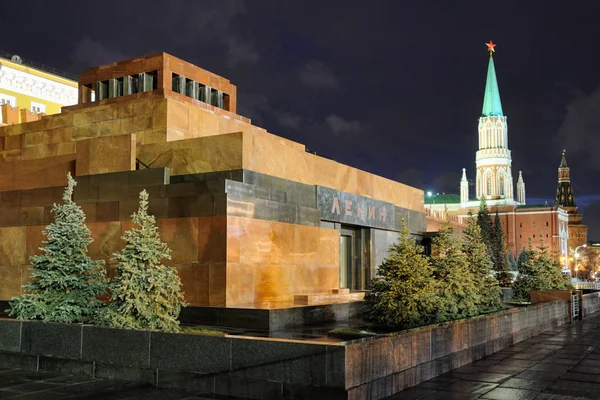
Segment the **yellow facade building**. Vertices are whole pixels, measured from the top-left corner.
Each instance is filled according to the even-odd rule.
[[[12,56],[0,54],[0,106],[5,104],[22,109],[26,109],[33,113],[55,114],[59,113],[62,107],[77,104],[77,96],[78,90],[77,81],[66,78],[53,73],[49,70],[21,60],[16,54]],[[0,124],[8,123],[3,116],[0,111]]]

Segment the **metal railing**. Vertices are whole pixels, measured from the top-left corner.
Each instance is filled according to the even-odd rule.
[[[572,284],[575,289],[585,289],[600,290],[600,282],[576,282]]]
[[[77,81],[78,77],[74,74],[65,71],[61,71],[43,64],[21,59],[20,64],[25,66],[34,68],[44,72],[50,73],[66,79]],[[0,51],[0,58],[3,58],[11,62],[11,58],[16,54],[7,53],[9,52]]]

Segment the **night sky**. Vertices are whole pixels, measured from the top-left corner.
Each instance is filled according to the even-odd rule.
[[[317,154],[433,192],[458,193],[460,174],[464,166],[470,179],[474,179],[478,118],[481,112],[488,59],[485,43],[492,39],[497,45],[494,57],[504,113],[508,118],[509,146],[512,152],[515,187],[519,169],[523,171],[529,203],[553,201],[561,150],[566,147],[575,198],[589,228],[589,239],[600,240],[600,112],[600,67],[597,44],[600,34],[600,1],[504,1],[498,2],[464,1],[309,1],[258,0],[243,2],[221,0],[159,1],[28,1],[26,7],[19,2],[3,2],[0,14],[1,50],[77,75],[88,67],[164,51],[227,78],[238,87],[238,112],[270,132],[303,143]]]

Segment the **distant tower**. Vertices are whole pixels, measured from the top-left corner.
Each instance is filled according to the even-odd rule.
[[[487,45],[490,54],[483,107],[478,127],[479,139],[479,149],[476,153],[476,199],[486,198],[488,205],[501,204],[514,204],[511,151],[508,149],[507,118],[503,115],[498,86],[492,54],[496,45],[491,41]]]
[[[461,177],[460,188],[460,199],[461,203],[466,204],[469,200],[469,196],[468,181],[466,175],[466,170],[467,169],[463,168],[462,179]]]
[[[558,169],[558,183],[557,190],[555,198],[555,204],[560,206],[566,209],[574,209],[576,206],[572,191],[570,179],[570,169],[567,164],[566,159],[566,150],[563,150],[562,155],[561,161],[560,165]]]
[[[558,169],[558,182],[555,200],[555,205],[562,207],[568,214],[568,230],[563,227],[561,233],[568,237],[568,243],[567,248],[562,249],[562,254],[570,253],[579,246],[587,244],[587,226],[582,223],[582,217],[578,212],[572,189],[570,177],[570,169],[567,164],[566,157],[566,150],[563,150],[560,165]]]
[[[525,184],[522,175],[522,171],[519,171],[519,175],[517,185],[517,202],[523,205],[526,204],[526,197]]]

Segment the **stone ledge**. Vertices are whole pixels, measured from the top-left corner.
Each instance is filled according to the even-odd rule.
[[[424,327],[388,336],[368,338],[337,344],[306,342],[278,339],[225,336],[213,337],[181,333],[134,332],[89,326],[43,323],[34,321],[0,320],[0,329],[11,334],[12,340],[5,348],[17,349],[16,327],[20,327],[18,352],[0,351],[0,368],[17,368],[104,377],[112,377],[145,382],[155,381],[156,385],[192,389],[200,392],[256,398],[292,399],[298,396],[320,396],[324,389],[332,399],[380,399],[488,355],[570,321],[568,301],[557,300],[540,304],[453,322],[446,325]],[[122,347],[149,347],[149,359],[126,354]],[[598,296],[584,297],[584,308],[593,306]],[[114,344],[119,337],[127,338],[126,343]],[[94,349],[106,349],[105,354],[98,354]],[[79,345],[96,341],[95,345]]]

